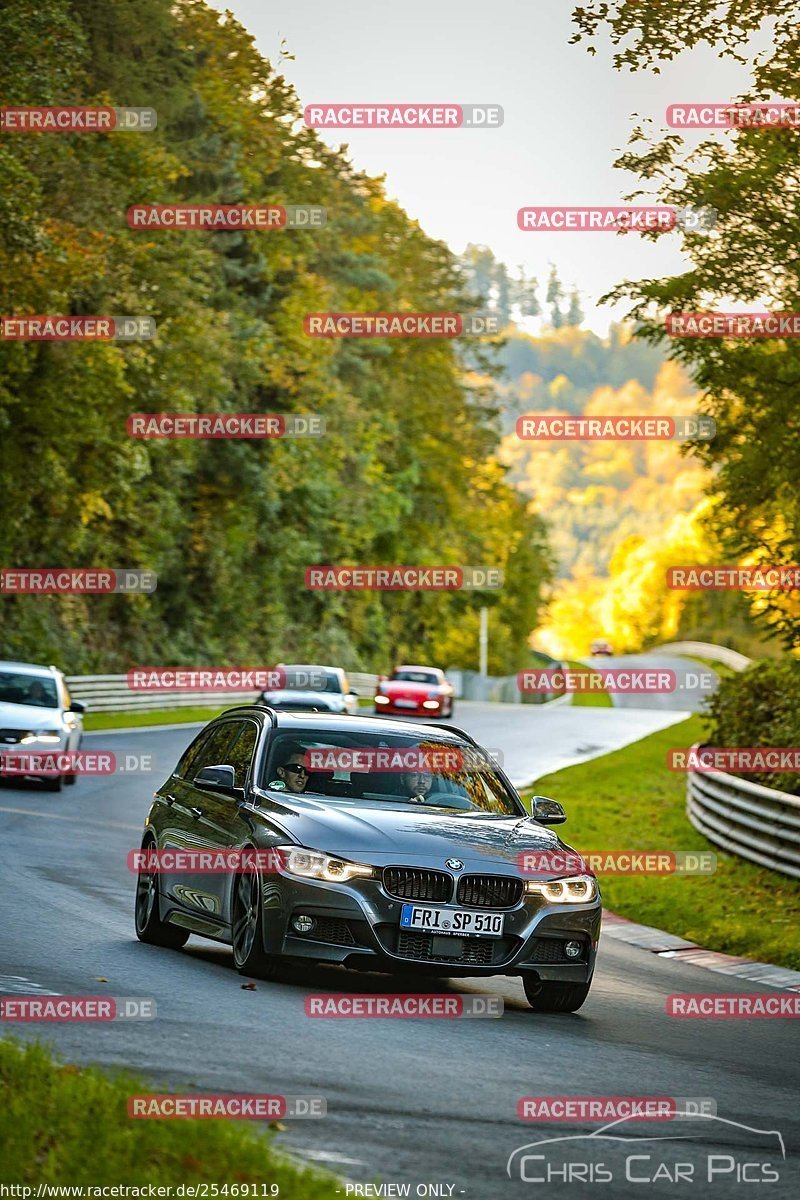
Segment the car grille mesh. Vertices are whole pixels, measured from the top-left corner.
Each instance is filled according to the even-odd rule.
[[[484,875],[465,875],[458,882],[457,901],[471,907],[494,909],[504,909],[513,907],[520,901],[523,891],[523,883],[520,879],[506,876]]]
[[[349,922],[343,919],[318,917],[310,936],[315,940],[336,944],[347,945],[355,945],[356,941],[350,928]]]
[[[453,879],[448,873],[426,869],[401,867],[385,867],[383,873],[383,887],[389,894],[401,899],[440,902],[449,901],[452,891]]]
[[[0,744],[19,744],[27,731],[27,730],[5,728],[0,730]]]

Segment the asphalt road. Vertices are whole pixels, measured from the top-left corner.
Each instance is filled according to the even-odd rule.
[[[716,672],[706,665],[682,656],[659,653],[621,656],[598,656],[580,660],[601,672],[621,669],[648,672],[659,670],[668,670],[674,673],[674,690],[633,693],[609,690],[613,707],[639,713],[643,710],[702,712],[706,706],[709,698],[718,685],[719,678]]]
[[[154,772],[122,774],[112,780],[86,778],[58,795],[28,786],[0,786],[0,992],[154,997],[159,1014],[153,1022],[12,1027],[15,1036],[48,1040],[70,1061],[132,1067],[165,1089],[324,1095],[327,1118],[290,1122],[280,1139],[287,1150],[329,1166],[350,1180],[409,1183],[412,1197],[423,1183],[441,1185],[440,1195],[466,1196],[473,1200],[525,1196],[680,1195],[744,1196],[769,1161],[780,1177],[757,1193],[775,1197],[798,1195],[798,1063],[796,1029],[789,1020],[677,1020],[664,1014],[670,992],[753,992],[756,987],[608,940],[602,942],[592,995],[578,1015],[533,1015],[517,980],[437,981],[428,984],[328,968],[299,970],[283,981],[244,991],[226,948],[194,938],[179,952],[142,946],[133,932],[134,880],[125,867],[126,852],[138,846],[148,802],[194,731],[175,730],[91,736],[91,748],[154,755]],[[506,1174],[511,1152],[538,1139],[590,1134],[596,1127],[581,1120],[559,1125],[518,1121],[517,1100],[528,1095],[632,1095],[711,1098],[721,1119],[624,1127],[624,1137],[670,1137],[670,1141],[571,1142],[572,1182],[566,1187],[560,1143],[542,1150],[563,1173],[547,1186]],[[626,713],[624,726],[611,724],[615,710],[463,705],[456,718],[490,746],[506,747],[516,765],[527,745],[531,774],[552,769],[570,745],[586,758],[649,731],[648,723],[680,714]],[[488,992],[504,996],[506,1013],[496,1020],[315,1020],[304,1016],[303,999],[312,992],[404,991]],[[746,1132],[739,1126],[782,1134],[790,1158],[782,1162],[776,1136]],[[625,1182],[626,1157],[641,1155],[627,1167],[634,1178],[661,1178],[649,1184]],[[693,1183],[671,1181],[679,1163],[692,1170]],[[706,1154],[718,1155],[713,1183],[705,1183]],[[543,1160],[528,1158],[525,1175],[542,1178]],[[613,1181],[588,1183],[600,1162]]]

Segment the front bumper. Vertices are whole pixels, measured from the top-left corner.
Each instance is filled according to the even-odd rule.
[[[400,929],[400,915],[404,900],[387,895],[378,879],[359,880],[352,884],[331,884],[280,875],[264,883],[264,940],[267,953],[294,958],[341,964],[366,970],[473,976],[532,974],[542,979],[577,983],[590,981],[594,967],[601,920],[601,900],[584,905],[549,905],[527,896],[514,908],[502,910],[481,908],[474,911],[504,911],[504,935],[498,939],[475,935],[461,937]],[[292,918],[301,914],[314,918],[315,926],[308,934],[297,933],[291,926]],[[567,941],[581,941],[582,953],[578,960],[568,959],[563,948]],[[435,907],[461,908],[465,905],[441,904]]]

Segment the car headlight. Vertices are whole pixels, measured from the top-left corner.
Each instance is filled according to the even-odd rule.
[[[440,698],[437,692],[428,693],[428,698],[423,703],[423,708],[432,709],[440,707]]]
[[[351,862],[313,850],[294,846],[283,846],[278,848],[283,857],[283,867],[286,872],[297,877],[309,879],[318,879],[330,882],[345,881],[358,876],[369,877],[373,876],[373,869],[370,865]]]
[[[51,743],[56,742],[60,742],[62,734],[58,729],[46,729],[48,730],[28,731],[20,740],[22,744],[29,744],[35,741],[39,741]]]
[[[598,896],[597,880],[592,876],[583,874],[552,881],[527,881],[526,886],[526,892],[540,895],[550,903],[585,903],[593,900]]]
[[[391,701],[388,696],[380,695],[376,695],[374,698],[376,704],[387,704]]]

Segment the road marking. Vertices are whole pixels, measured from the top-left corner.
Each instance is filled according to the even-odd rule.
[[[11,993],[27,995],[32,993],[49,996],[58,996],[62,994],[44,988],[40,985],[21,976],[0,975],[0,993],[5,994]]]

